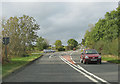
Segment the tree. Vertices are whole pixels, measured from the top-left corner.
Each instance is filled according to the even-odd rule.
[[[54,44],[55,44],[56,49],[58,49],[58,47],[62,46],[62,44],[61,40],[56,40]]]
[[[82,39],[82,40],[81,44],[84,45],[85,45],[85,39]]]
[[[33,42],[35,42],[37,37],[38,37],[37,34],[37,30],[41,29],[39,27],[39,26],[34,18],[26,15],[21,16],[23,17],[11,17],[7,20],[5,22],[5,19],[3,23],[2,21],[2,33],[3,37],[10,37],[10,42],[8,46],[10,50],[9,51],[9,55],[14,56],[21,56],[25,54],[26,54],[26,48],[32,45]],[[3,47],[4,49],[4,44]]]
[[[107,54],[111,54],[111,53],[115,55],[118,53],[116,45],[117,46],[118,46],[117,39],[119,38],[120,24],[120,5],[117,9],[110,12],[106,12],[105,16],[104,18],[100,18],[96,24],[94,25],[96,26],[91,26],[90,30],[91,31],[87,30],[84,36],[84,40],[82,40],[82,43],[86,46],[87,44],[87,47],[94,48],[99,51],[100,48],[102,48],[102,51],[100,51]],[[110,47],[110,46],[114,46],[115,47]]]
[[[48,41],[45,39],[41,37],[38,37],[36,42],[36,46],[38,50],[42,50],[48,48],[49,46]]]
[[[58,51],[65,51],[65,48],[63,46],[59,46],[58,49]]]
[[[75,48],[78,44],[78,42],[74,39],[70,39],[67,41],[68,47],[69,45],[71,49]]]

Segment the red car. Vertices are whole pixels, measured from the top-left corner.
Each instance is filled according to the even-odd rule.
[[[93,62],[97,62],[97,63],[101,64],[101,55],[100,54],[102,53],[98,53],[95,49],[87,49],[83,50],[82,54],[81,52],[80,63],[84,63],[84,64]]]

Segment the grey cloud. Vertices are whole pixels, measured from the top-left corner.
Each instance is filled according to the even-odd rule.
[[[89,27],[88,28],[88,24],[95,24],[98,20],[100,18],[105,16],[103,15],[107,12],[111,11],[117,7],[118,3],[113,2],[105,3],[107,2],[101,3],[95,3],[91,2],[87,3],[65,3],[45,2],[44,3],[40,2],[31,3],[27,3],[23,2],[25,3],[3,3],[3,15],[8,18],[11,16],[21,16],[24,14],[28,14],[26,15],[32,16],[36,19],[38,24],[40,24],[41,28],[39,32],[38,30],[38,35],[41,36],[42,36],[47,39],[48,39],[49,43],[54,44],[52,43],[56,42],[54,41],[59,39],[62,40],[63,44],[66,44],[67,40],[71,38],[73,38],[80,42],[81,42],[81,40],[84,36],[85,32]]]

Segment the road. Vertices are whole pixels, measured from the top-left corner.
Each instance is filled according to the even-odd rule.
[[[117,64],[107,63],[109,62],[104,62],[101,64],[80,64],[79,61],[80,51],[70,51],[66,52],[59,52],[43,54],[45,55],[41,58],[37,60],[28,66],[17,72],[12,74],[9,76],[3,79],[3,82],[84,82],[94,84],[94,83],[101,84],[109,84],[112,82],[118,82],[118,66]]]

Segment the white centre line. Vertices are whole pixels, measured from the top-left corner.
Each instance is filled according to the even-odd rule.
[[[79,65],[77,65],[79,69],[80,69],[92,76],[99,80],[108,84],[109,84],[107,81],[93,74],[89,72]]]
[[[60,57],[62,60],[73,68],[82,74],[86,77],[93,81],[94,82],[99,82],[93,78],[80,70],[71,65],[68,61],[64,60],[64,58]]]
[[[89,72],[79,65],[72,64],[71,62],[68,61],[66,59],[60,56],[60,57],[66,63],[79,72],[82,73],[85,76],[94,82],[99,82],[97,80],[94,79],[95,78],[99,80],[102,82],[106,83],[106,84],[111,84],[105,80]],[[92,75],[94,78],[91,77]],[[81,72],[80,70],[82,70]],[[71,57],[71,58],[73,58]],[[74,65],[72,66],[72,65]],[[79,68],[77,69],[77,68]],[[83,72],[83,71],[85,71]],[[84,72],[86,72],[84,73]],[[87,75],[87,74],[89,74]],[[91,75],[89,76],[89,75]],[[79,69],[80,69],[80,70]],[[86,73],[87,73],[87,74]]]

